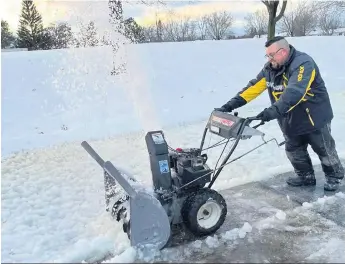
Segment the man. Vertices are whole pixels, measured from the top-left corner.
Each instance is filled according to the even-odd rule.
[[[309,144],[313,150],[319,157],[326,180],[323,188],[328,191],[333,191],[337,190],[341,181],[344,177],[344,170],[338,157],[334,140],[331,134],[330,124],[333,117],[333,113],[329,97],[323,80],[320,74],[318,66],[310,56],[297,50],[282,37],[276,37],[265,44],[268,61],[255,79],[251,80],[242,91],[220,108],[214,109],[223,112],[229,112],[250,102],[267,89],[272,105],[261,112],[257,117],[266,122],[276,118],[285,138],[285,148],[287,156],[293,166],[296,176],[290,177],[287,181],[288,185],[299,186],[315,185],[316,181],[312,164],[307,148]]]

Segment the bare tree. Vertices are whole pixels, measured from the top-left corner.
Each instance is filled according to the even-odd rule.
[[[296,28],[296,22],[295,24],[296,17],[296,13],[294,12],[287,12],[281,19],[277,26],[281,32],[284,32],[287,36],[291,37],[295,36]]]
[[[335,8],[339,10],[345,11],[345,1],[343,0],[339,0],[341,1],[317,1],[314,3],[316,8],[320,9],[324,9]]]
[[[147,27],[147,30],[146,33],[148,37],[149,35],[150,41],[157,42],[162,42],[163,40],[163,27],[161,19],[158,17],[158,13],[156,9],[155,16],[155,25],[154,25]]]
[[[285,11],[282,17],[278,23],[277,22],[277,26],[280,32],[284,33],[288,36],[292,37],[295,36],[296,30],[296,15],[297,17],[296,7],[294,7],[292,2],[290,0],[289,3],[289,7],[290,11],[286,10]]]
[[[191,41],[196,39],[196,28],[195,24],[191,19],[189,16],[185,16],[176,14],[171,10],[172,11],[169,11],[168,21],[163,24],[164,38],[167,41]]]
[[[267,11],[263,10],[258,10],[254,13],[251,13],[246,16],[245,19],[246,22],[245,27],[246,34],[252,36],[250,37],[254,37],[254,35],[259,35],[257,36],[261,37],[261,35],[267,34],[268,28],[268,16]]]
[[[211,38],[217,40],[224,39],[224,38],[229,31],[234,21],[234,19],[231,13],[223,11],[224,12],[215,12],[211,14],[206,17],[207,31]]]
[[[333,6],[326,6],[319,10],[320,14],[318,23],[319,27],[324,35],[332,35],[336,29],[341,27],[342,26],[342,22],[341,17],[344,12]]]
[[[341,21],[339,17],[339,16],[332,14],[326,15],[321,17],[319,21],[319,26],[322,32],[322,34],[327,35],[331,35],[334,33],[334,29],[335,30],[341,26]]]
[[[284,32],[289,36],[306,36],[316,28],[318,24],[318,12],[315,11],[314,4],[302,0],[298,2],[296,6],[294,6],[287,12],[283,16],[279,24],[280,30]]]
[[[160,19],[158,21],[156,17],[156,35],[157,41],[162,42],[163,40],[163,27],[162,23]]]
[[[282,3],[279,14],[277,15],[278,8],[280,3],[280,0],[262,0],[262,3],[265,4],[266,7],[268,12],[269,17],[268,22],[268,34],[267,38],[268,40],[273,38],[275,36],[276,26],[277,22],[281,19],[285,11],[287,3],[287,0],[282,0]]]
[[[205,40],[207,36],[207,16],[203,16],[197,21],[197,25],[199,32],[199,39],[201,40]]]
[[[153,25],[147,26],[143,28],[145,39],[146,41],[151,42],[160,42],[164,41],[163,23],[162,22],[158,17],[158,15],[156,12],[156,17],[155,24]]]
[[[164,39],[167,41],[177,41],[179,38],[179,28],[178,23],[174,21],[175,16],[176,17],[175,13],[171,10],[169,10],[168,15],[169,18],[168,19],[163,25]]]
[[[314,12],[315,8],[313,3],[307,3],[306,1],[302,1],[298,3],[295,22],[296,24],[296,36],[304,36],[308,35],[314,30],[315,30],[318,25],[318,13]]]
[[[196,21],[192,20],[190,19],[192,18],[188,18],[188,23],[186,24],[187,26],[187,30],[183,31],[185,32],[184,36],[185,40],[190,41],[195,41],[197,38],[197,26]]]

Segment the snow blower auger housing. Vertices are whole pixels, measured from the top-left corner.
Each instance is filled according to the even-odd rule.
[[[104,161],[86,141],[82,141],[82,146],[97,162],[103,169],[105,190],[106,208],[117,221],[123,221],[123,231],[127,234],[132,246],[143,246],[150,245],[156,248],[161,249],[168,245],[172,234],[172,226],[183,225],[192,234],[197,237],[213,234],[221,227],[225,220],[227,213],[227,204],[221,194],[211,188],[223,168],[227,165],[270,141],[266,141],[258,146],[229,162],[228,161],[240,140],[247,139],[253,136],[260,136],[264,139],[264,134],[256,129],[262,122],[254,127],[248,125],[257,118],[240,118],[237,113],[233,114],[213,111],[210,116],[204,131],[199,148],[180,149],[182,148],[173,149],[166,142],[163,131],[151,131],[146,134],[145,139],[147,147],[152,177],[153,189],[148,191],[132,177],[123,173],[109,161]],[[206,153],[201,153],[206,150],[226,143],[224,150],[229,141],[234,141],[234,143],[218,168],[211,169],[206,163],[208,158]],[[221,137],[223,141],[227,139],[227,142],[219,142],[210,147],[204,148],[205,137],[208,131]]]

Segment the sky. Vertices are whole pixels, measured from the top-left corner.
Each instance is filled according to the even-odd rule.
[[[176,16],[172,17],[177,19],[188,16],[192,19],[196,19],[204,15],[209,14],[215,11],[224,11],[231,12],[235,20],[232,26],[231,31],[236,35],[244,34],[244,17],[250,12],[254,12],[260,9],[266,9],[265,5],[259,0],[229,0],[219,1],[183,0],[179,1],[165,0],[159,0],[165,4],[157,4],[157,0],[124,0],[123,1],[124,14],[125,18],[132,17],[142,26],[147,26],[155,23],[157,16],[164,22],[164,20],[171,17],[171,11]],[[94,21],[99,33],[105,34],[111,30],[109,20],[108,0],[33,0],[42,16],[44,25],[47,26],[52,23],[63,21],[67,22],[72,26],[72,30],[78,31],[78,23],[81,21],[85,23],[89,22],[90,20]],[[1,18],[7,21],[13,32],[17,29],[21,8],[21,0],[1,0]],[[287,11],[296,4],[300,0],[288,0],[288,4]],[[144,1],[150,4],[143,4]]]
[[[154,23],[157,13],[163,21],[171,11],[177,15],[188,16],[193,19],[197,18],[203,15],[211,13],[215,11],[230,11],[235,18],[234,28],[242,28],[244,16],[249,12],[253,12],[260,8],[265,8],[263,4],[257,0],[243,0],[211,1],[201,1],[197,0],[193,1],[169,1],[165,0],[165,6],[154,4],[154,0],[149,0],[150,5],[140,4],[140,1],[126,0],[124,6],[124,13],[125,17],[134,17],[137,22],[144,26]],[[58,21],[66,21],[70,23],[72,27],[77,25],[79,21],[94,20],[96,26],[106,31],[109,26],[108,19],[108,13],[107,0],[92,0],[88,1],[80,0],[67,0],[63,1],[51,0],[34,0],[39,11],[42,15],[45,26]],[[17,27],[21,8],[21,0],[1,0],[1,18],[7,21],[15,32]]]

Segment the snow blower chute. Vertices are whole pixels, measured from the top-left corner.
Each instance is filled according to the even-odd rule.
[[[199,148],[180,149],[182,148],[173,149],[166,142],[163,131],[151,131],[146,134],[145,139],[149,155],[149,159],[152,177],[153,189],[148,191],[132,177],[124,173],[109,161],[104,161],[86,141],[82,141],[82,146],[97,162],[103,169],[105,190],[106,208],[117,221],[123,221],[123,231],[127,234],[132,246],[143,246],[150,245],[156,248],[161,249],[168,245],[172,234],[172,227],[181,224],[196,237],[205,236],[215,233],[224,223],[227,213],[227,207],[226,202],[222,195],[211,188],[221,171],[225,166],[273,140],[279,145],[275,138],[268,141],[264,141],[264,134],[256,129],[262,122],[253,127],[248,126],[251,122],[258,119],[253,117],[247,118],[240,118],[237,113],[233,114],[213,111],[206,125]],[[206,162],[208,158],[206,153],[201,152],[225,144],[223,151],[230,140],[234,142],[229,151],[218,168],[210,169]],[[248,139],[254,136],[261,136],[264,142],[249,151],[234,159],[228,161],[238,144],[240,140]],[[220,142],[203,149],[207,131],[222,138]],[[221,157],[222,153],[218,160],[217,165]]]

